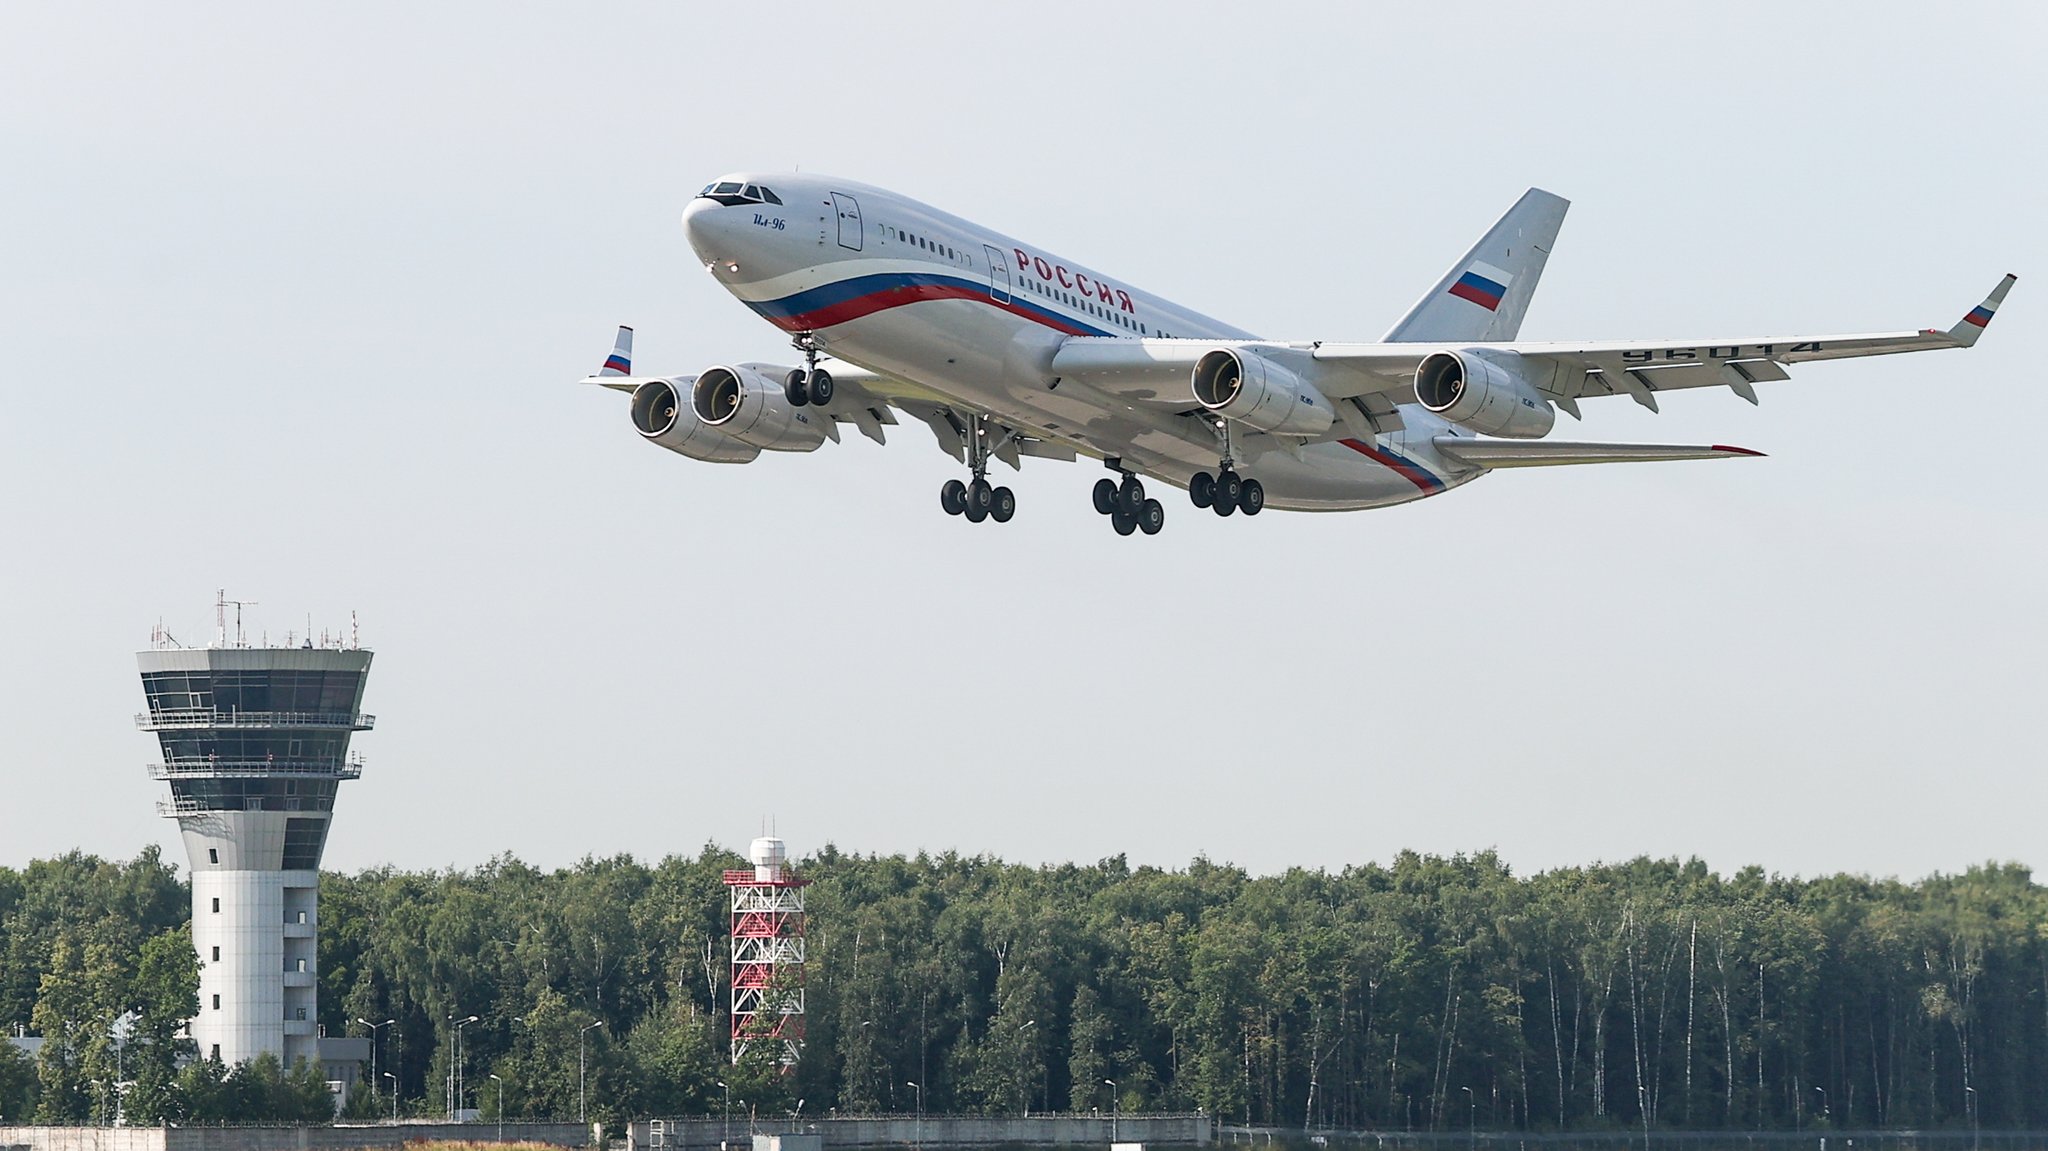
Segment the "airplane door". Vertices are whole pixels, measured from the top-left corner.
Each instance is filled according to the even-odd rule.
[[[989,261],[991,298],[998,303],[1009,303],[1011,299],[1011,287],[1010,272],[1006,255],[998,248],[988,245],[984,245],[986,256]]]
[[[839,245],[852,251],[861,251],[863,247],[863,228],[859,205],[853,196],[833,191],[830,195],[837,211],[837,233]]]

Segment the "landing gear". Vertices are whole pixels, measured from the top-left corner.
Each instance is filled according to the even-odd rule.
[[[1127,536],[1141,530],[1148,535],[1158,534],[1164,524],[1164,509],[1158,500],[1147,497],[1143,483],[1135,474],[1124,472],[1120,482],[1106,477],[1099,480],[1092,490],[1093,506],[1097,512],[1110,518],[1113,529],[1120,535]],[[1120,460],[1109,460],[1108,465],[1122,471]]]
[[[990,485],[986,477],[988,457],[985,417],[975,417],[968,437],[968,457],[973,476],[970,483],[955,479],[946,481],[941,490],[941,507],[947,514],[964,516],[969,522],[979,523],[989,519],[1005,524],[1015,515],[1016,497],[1009,487]]]
[[[784,376],[783,389],[787,402],[796,407],[829,405],[835,394],[835,385],[829,373],[817,367],[819,345],[812,333],[802,332],[793,337],[792,344],[805,355],[805,367],[791,370]]]
[[[1218,516],[1227,517],[1241,510],[1247,515],[1257,515],[1264,507],[1263,485],[1257,480],[1240,477],[1227,463],[1216,476],[1202,471],[1195,474],[1189,482],[1189,496],[1196,507],[1210,507]]]

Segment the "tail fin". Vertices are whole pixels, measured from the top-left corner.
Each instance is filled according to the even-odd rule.
[[[612,352],[596,375],[600,377],[631,376],[631,355],[633,328],[621,325]]]
[[[1384,342],[1503,341],[1515,340],[1568,208],[1570,201],[1533,187],[1493,227],[1384,337]]]

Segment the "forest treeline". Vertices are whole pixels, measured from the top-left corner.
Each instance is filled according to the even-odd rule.
[[[1494,856],[1400,856],[1389,865],[1259,876],[1199,859],[1183,869],[1130,868],[1123,859],[1035,868],[972,856],[854,856],[829,848],[798,864],[809,895],[808,1047],[793,1073],[726,1062],[726,869],[744,861],[713,846],[650,866],[622,856],[544,872],[508,856],[469,871],[324,874],[319,937],[320,1010],[327,1035],[377,1033],[378,1072],[396,1075],[402,1112],[437,1115],[446,1106],[454,1020],[477,1016],[461,1033],[463,1105],[516,1116],[574,1116],[581,1056],[592,1117],[676,1114],[911,1112],[958,1112],[1204,1110],[1231,1122],[1358,1129],[1744,1129],[1810,1127],[2048,1127],[2048,895],[2021,866],[1986,866],[1912,883],[1845,876],[1787,880],[1750,868],[1724,878],[1697,861],[1644,860],[1515,876]],[[171,1067],[189,899],[175,871],[152,850],[124,865],[75,854],[0,873],[0,1022],[48,1039],[38,1064],[0,1055],[0,1117],[95,1118],[107,1106],[110,1074],[136,1082],[166,1116],[298,1107],[288,1069]],[[143,1038],[109,1053],[107,1026],[123,1015]],[[391,1097],[358,1093],[360,1113],[389,1112]]]

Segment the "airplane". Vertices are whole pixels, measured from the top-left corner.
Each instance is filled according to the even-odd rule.
[[[901,412],[925,424],[968,474],[942,485],[941,509],[974,522],[1009,522],[1018,506],[1013,491],[988,479],[990,460],[1097,458],[1115,474],[1095,484],[1092,503],[1119,535],[1160,532],[1165,508],[1146,491],[1146,479],[1185,489],[1193,504],[1222,517],[1265,510],[1340,511],[1390,506],[1438,495],[1499,469],[1600,463],[1754,457],[1762,454],[1733,446],[1549,441],[1559,409],[1578,419],[1582,400],[1624,395],[1655,412],[1663,392],[1723,385],[1755,405],[1758,384],[1788,379],[1787,364],[1974,345],[2017,278],[2009,275],[1953,327],[1873,334],[1605,342],[1521,342],[1518,333],[1558,235],[1569,201],[1533,187],[1375,343],[1267,340],[1036,246],[882,188],[813,173],[731,174],[710,182],[684,208],[681,225],[696,257],[725,290],[788,335],[803,364],[725,363],[692,375],[634,376],[631,327],[620,327],[612,354],[586,383],[631,393],[630,419],[645,440],[702,462],[748,463],[765,451],[812,452],[848,425],[880,444]]]

